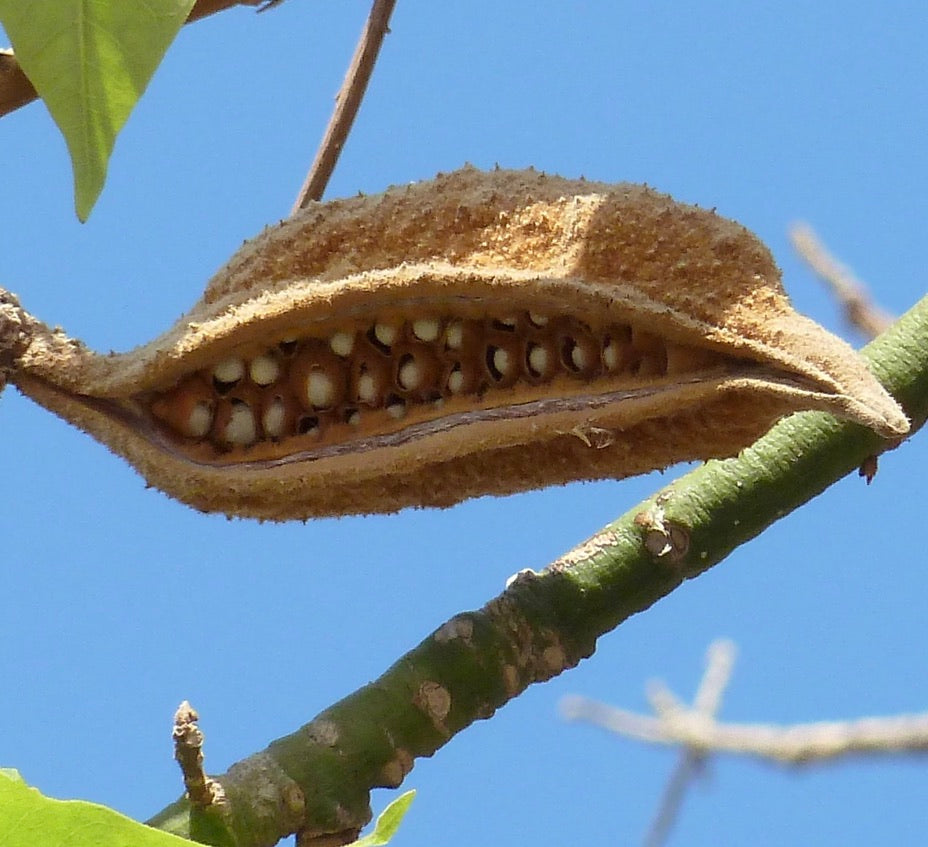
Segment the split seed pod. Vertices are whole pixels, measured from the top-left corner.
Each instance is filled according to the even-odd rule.
[[[151,484],[201,510],[276,520],[397,510],[407,506],[447,506],[474,495],[502,494],[574,480],[629,476],[680,461],[734,455],[788,412],[823,409],[892,437],[906,433],[909,422],[852,349],[790,307],[769,252],[748,230],[709,211],[680,204],[645,187],[572,181],[537,173],[465,170],[377,195],[316,204],[247,243],[210,282],[200,303],[168,333],[131,353],[101,356],[35,321],[29,325],[29,344],[12,367],[12,380],[25,394],[93,435],[134,465]]]

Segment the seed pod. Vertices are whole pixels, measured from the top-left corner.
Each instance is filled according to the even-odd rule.
[[[733,455],[785,414],[802,409],[823,409],[892,437],[907,432],[908,421],[849,346],[791,309],[768,250],[742,226],[642,187],[570,181],[537,173],[464,170],[424,183],[395,188],[381,195],[313,205],[246,244],[210,282],[200,303],[167,334],[127,354],[100,356],[37,323],[30,324],[28,345],[11,367],[11,379],[32,398],[94,435],[137,467],[150,483],[202,510],[268,519],[392,511],[408,506],[447,506],[473,495],[508,493],[572,480],[627,476],[685,460]],[[255,416],[255,426],[192,437],[189,385],[212,387],[194,408],[224,410],[247,384],[278,401],[273,428]],[[338,390],[327,392],[302,372],[306,350],[317,350]],[[234,363],[264,362],[267,355],[275,365],[239,373]]]

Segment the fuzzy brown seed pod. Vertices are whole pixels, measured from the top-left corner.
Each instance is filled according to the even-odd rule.
[[[200,303],[167,334],[127,354],[101,356],[34,321],[10,377],[25,394],[90,433],[131,462],[150,483],[201,510],[276,520],[396,510],[408,506],[446,506],[475,495],[507,493],[574,480],[627,476],[686,460],[734,455],[780,417],[797,410],[822,409],[894,437],[907,432],[908,420],[848,346],[790,308],[769,251],[745,228],[705,210],[687,206],[644,187],[567,180],[539,173],[467,169],[377,195],[316,204],[247,243],[210,282]],[[226,405],[244,424],[228,429]]]

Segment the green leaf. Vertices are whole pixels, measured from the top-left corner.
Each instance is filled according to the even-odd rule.
[[[82,801],[61,801],[44,797],[37,789],[29,787],[14,769],[0,769],[0,845],[6,847],[134,847],[191,847],[192,842],[146,826],[101,805]]]
[[[377,820],[373,832],[354,842],[347,847],[379,847],[388,843],[396,833],[416,794],[415,790],[410,790],[393,801],[386,807]]]
[[[102,189],[109,159],[117,136],[196,0],[0,0],[0,20],[13,46],[19,64],[40,95],[65,138],[70,153],[74,175],[76,213],[85,222]]]

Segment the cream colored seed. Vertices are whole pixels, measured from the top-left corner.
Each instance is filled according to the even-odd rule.
[[[578,370],[584,370],[588,364],[588,358],[586,352],[581,345],[575,343],[571,350],[570,356],[574,367]]]
[[[201,438],[207,434],[212,426],[213,418],[213,414],[211,404],[205,401],[198,401],[191,410],[187,422],[187,435],[191,437]]]
[[[310,404],[317,408],[325,408],[331,406],[335,398],[335,386],[331,377],[326,373],[315,368],[308,374],[306,386],[306,395]]]
[[[257,432],[254,414],[247,404],[243,402],[233,402],[229,420],[225,428],[225,438],[230,444],[245,446],[253,444],[257,437]]]
[[[611,339],[606,345],[603,350],[602,356],[603,362],[606,368],[611,371],[616,369],[619,365],[619,351],[617,346]]]
[[[493,366],[498,373],[502,375],[506,375],[509,372],[511,364],[509,352],[503,348],[495,348],[493,354]]]
[[[344,357],[350,356],[354,347],[355,337],[353,333],[340,331],[333,334],[330,340],[330,349],[337,355]]]
[[[422,377],[422,370],[413,358],[410,358],[401,365],[397,377],[398,382],[401,388],[405,390],[413,390],[419,387]]]
[[[460,368],[454,368],[449,375],[447,382],[448,390],[455,394],[459,393],[462,391],[464,384],[464,375]]]
[[[406,404],[400,401],[401,402],[394,402],[387,406],[387,412],[389,416],[395,419],[399,419],[405,416],[406,412]]]
[[[415,320],[412,324],[412,330],[414,335],[420,340],[424,342],[433,342],[438,338],[441,330],[440,322],[434,318],[423,318]]]
[[[397,336],[397,327],[387,324],[376,323],[374,327],[374,336],[384,347],[389,347],[393,345]]]
[[[219,362],[214,366],[212,374],[214,379],[218,382],[224,384],[233,384],[239,381],[245,375],[245,367],[243,361],[238,358],[229,358]]]
[[[365,373],[360,375],[357,381],[357,391],[358,399],[364,402],[373,403],[377,398],[377,386],[373,374]]]
[[[548,365],[548,351],[543,347],[539,345],[533,345],[529,351],[528,360],[529,367],[534,376],[538,376],[546,372]]]
[[[446,343],[449,349],[460,349],[463,344],[463,324],[459,321],[455,321],[448,326],[446,337]]]
[[[529,312],[529,318],[532,324],[538,327],[542,327],[546,326],[549,320],[547,316],[532,312]]]
[[[514,329],[517,324],[517,318],[510,316],[506,316],[508,317],[498,319],[497,323],[509,329]]]
[[[265,409],[262,420],[262,425],[265,433],[268,437],[277,438],[283,435],[286,418],[286,409],[283,402],[280,398],[277,398]]]
[[[249,373],[251,378],[254,383],[260,386],[266,386],[271,384],[276,381],[280,373],[280,368],[277,360],[270,356],[264,355],[259,355],[250,362],[249,369]]]
[[[347,423],[352,426],[356,427],[360,425],[361,419],[360,412],[357,410],[352,410],[347,417]]]

